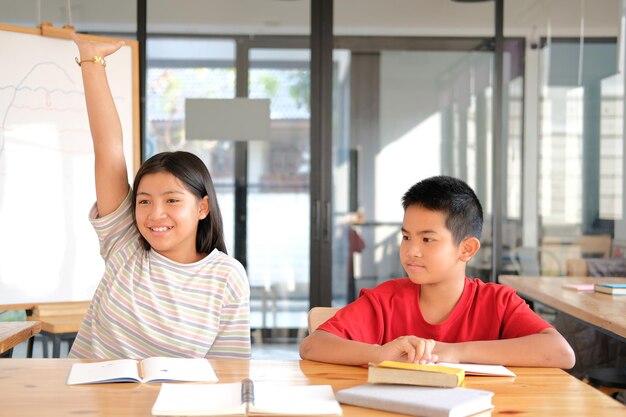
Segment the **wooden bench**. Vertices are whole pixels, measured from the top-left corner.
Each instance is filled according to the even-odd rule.
[[[48,358],[48,338],[52,338],[53,346],[52,358],[60,358],[60,347],[63,340],[68,341],[70,348],[83,320],[85,314],[89,305],[89,301],[80,301],[78,302],[67,302],[45,303],[35,304],[27,318],[28,321],[37,321],[41,322],[41,335],[43,339],[43,356]],[[32,357],[34,338],[30,338],[28,344],[27,357]]]

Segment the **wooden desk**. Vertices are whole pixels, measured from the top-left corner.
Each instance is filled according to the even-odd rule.
[[[152,406],[159,392],[160,384],[116,383],[69,386],[65,384],[70,367],[76,360],[62,359],[12,359],[0,361],[0,415],[37,416],[97,415],[102,416],[150,416]],[[548,368],[510,368],[517,373],[517,377],[467,377],[466,387],[491,390],[495,393],[493,400],[495,408],[491,414],[497,416],[523,415],[527,417],[538,416],[581,416],[601,415],[605,417],[624,416],[625,410],[623,405],[580,381],[561,370]],[[337,390],[365,383],[367,370],[359,367],[332,365],[308,361],[232,360],[211,360],[220,382],[237,382],[246,376],[258,381],[270,381],[297,385],[304,384],[331,384]],[[351,406],[342,406],[345,417],[368,416],[398,416],[395,414]]]
[[[41,331],[41,323],[37,321],[31,321],[29,322],[0,322],[0,357],[5,356],[11,356],[11,354],[13,347],[22,342],[27,340]]]
[[[626,342],[626,296],[615,296],[589,291],[580,291],[564,288],[562,284],[588,284],[602,282],[626,283],[626,278],[596,277],[544,277],[504,275],[499,277],[499,282],[515,289],[522,296],[528,299],[542,303],[591,325],[603,332]]]

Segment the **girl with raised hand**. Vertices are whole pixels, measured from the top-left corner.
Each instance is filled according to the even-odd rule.
[[[187,152],[162,152],[142,163],[131,188],[128,183],[126,162],[124,157],[121,124],[107,80],[105,58],[118,50],[124,44],[100,42],[82,39],[74,33],[73,37],[80,54],[76,60],[82,72],[88,116],[95,154],[96,203],[89,214],[90,220],[98,235],[101,254],[105,262],[105,270],[71,350],[70,358],[142,358],[154,356],[181,357],[223,357],[248,358],[250,353],[249,305],[250,289],[245,270],[239,262],[226,254],[221,215],[211,177],[204,163],[196,156]]]

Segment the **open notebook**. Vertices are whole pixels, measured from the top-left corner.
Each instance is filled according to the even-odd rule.
[[[342,415],[342,410],[334,395],[331,385],[279,385],[267,382],[253,382],[247,379],[239,383],[202,384],[163,384],[151,413],[156,416],[176,416],[253,415],[257,414],[270,415]]]

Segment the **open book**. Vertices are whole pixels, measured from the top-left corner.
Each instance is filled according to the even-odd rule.
[[[122,382],[153,382],[176,381],[216,382],[218,379],[209,361],[202,358],[178,358],[152,357],[140,361],[131,359],[124,359],[84,363],[76,363],[72,365],[67,381],[68,385],[99,383]]]
[[[280,386],[274,383],[264,382],[255,382],[247,379],[239,383],[204,384],[163,384],[151,413],[156,416],[174,416],[253,415],[257,414],[286,415],[342,415],[342,410],[334,395],[331,385],[322,385]]]

